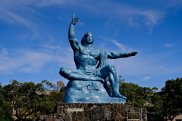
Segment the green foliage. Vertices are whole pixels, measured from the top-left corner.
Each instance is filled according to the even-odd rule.
[[[182,114],[182,102],[181,104],[182,96],[182,78],[178,78],[175,80],[167,80],[164,87],[162,88],[161,92],[156,93],[152,95],[151,101],[152,105],[151,107],[148,107],[148,117],[149,121],[165,121],[163,120],[167,119],[171,121],[175,118],[174,117],[180,114]]]
[[[127,102],[128,104],[136,107],[140,107],[143,108],[148,106],[149,105],[150,105],[151,100],[151,96],[153,92],[153,89],[151,89],[147,87],[141,87],[135,84],[131,83],[122,83],[121,92],[121,94],[125,95],[127,98]]]
[[[0,83],[0,121],[12,121],[12,112],[14,112],[14,116],[16,116],[17,120],[37,120],[40,115],[51,114],[55,114],[58,103],[63,102],[63,98],[65,93],[66,88],[63,82],[59,81],[56,86],[49,81],[45,80],[39,83],[29,82],[20,82],[13,80],[10,84],[3,86]],[[120,90],[122,94],[127,97],[127,104],[137,107],[143,108],[147,108],[148,112],[148,121],[162,121],[166,119],[172,120],[175,116],[182,113],[182,102],[181,104],[182,96],[182,78],[178,78],[175,80],[167,80],[165,85],[160,92],[156,92],[157,88],[155,86],[154,88],[142,87],[132,83],[123,82]]]
[[[11,109],[9,105],[5,103],[2,104],[1,102],[0,107],[0,121],[12,121],[13,120],[11,116]]]
[[[12,115],[12,110],[9,103],[5,101],[5,99],[3,93],[4,92],[0,83],[0,121],[12,121],[11,113]]]
[[[163,104],[162,106],[163,102],[163,101],[160,93],[158,92],[154,93],[151,97],[151,103],[152,105],[148,107],[147,106],[148,116],[148,120],[151,121],[163,121],[164,120],[163,111]]]
[[[0,92],[0,98],[2,97],[4,101],[7,104],[9,104],[9,107],[14,110],[15,113],[13,114],[16,116],[17,120],[37,120],[40,115],[49,114],[55,113],[56,110],[55,109],[57,106],[59,101],[62,101],[63,95],[63,91],[59,91],[55,90],[56,88],[56,86],[50,82],[46,80],[44,80],[40,83],[35,84],[34,82],[25,82],[21,83],[15,80],[13,80],[10,84],[6,85],[3,87],[1,87],[2,91],[1,90],[2,94]],[[1,114],[1,110],[0,112]]]
[[[166,81],[164,89],[163,87],[161,93],[163,100],[163,106],[164,112],[164,116],[172,121],[175,116],[182,113],[182,102],[181,104],[182,96],[182,78],[178,78],[175,80],[170,80]]]
[[[127,97],[127,103],[130,105],[142,108],[147,108],[148,112],[148,120],[151,121],[163,121],[164,119],[168,119],[172,121],[176,115],[177,116],[178,114],[182,114],[182,102],[181,104],[182,96],[182,78],[178,78],[174,80],[167,80],[164,87],[162,88],[161,92],[154,92],[158,89],[156,87],[152,88],[145,87],[141,87],[135,84],[131,83],[123,83],[121,89],[121,93]]]

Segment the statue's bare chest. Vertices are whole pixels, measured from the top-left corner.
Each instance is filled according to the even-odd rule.
[[[83,63],[94,63],[94,65],[97,61],[97,58],[98,54],[94,49],[80,48],[79,50],[74,53],[75,54],[74,57],[77,61],[79,61]]]
[[[86,56],[90,58],[96,58],[98,54],[93,48],[89,49],[91,48],[85,48],[83,47],[79,49],[78,54],[81,56]]]

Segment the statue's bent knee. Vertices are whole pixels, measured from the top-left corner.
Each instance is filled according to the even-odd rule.
[[[72,72],[68,69],[63,67],[61,67],[59,73],[61,76],[66,77]]]
[[[115,72],[116,72],[115,66],[111,65],[108,65],[106,66],[110,71]]]

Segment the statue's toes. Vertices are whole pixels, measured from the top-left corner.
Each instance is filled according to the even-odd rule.
[[[116,97],[126,99],[126,97],[121,95],[120,93],[115,93],[114,92],[113,97]]]

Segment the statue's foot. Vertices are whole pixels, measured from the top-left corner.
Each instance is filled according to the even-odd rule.
[[[115,97],[126,99],[126,97],[121,95],[120,93],[113,93],[112,96]]]
[[[102,83],[104,83],[104,79],[103,79],[99,77],[97,77],[97,80],[101,82]]]

